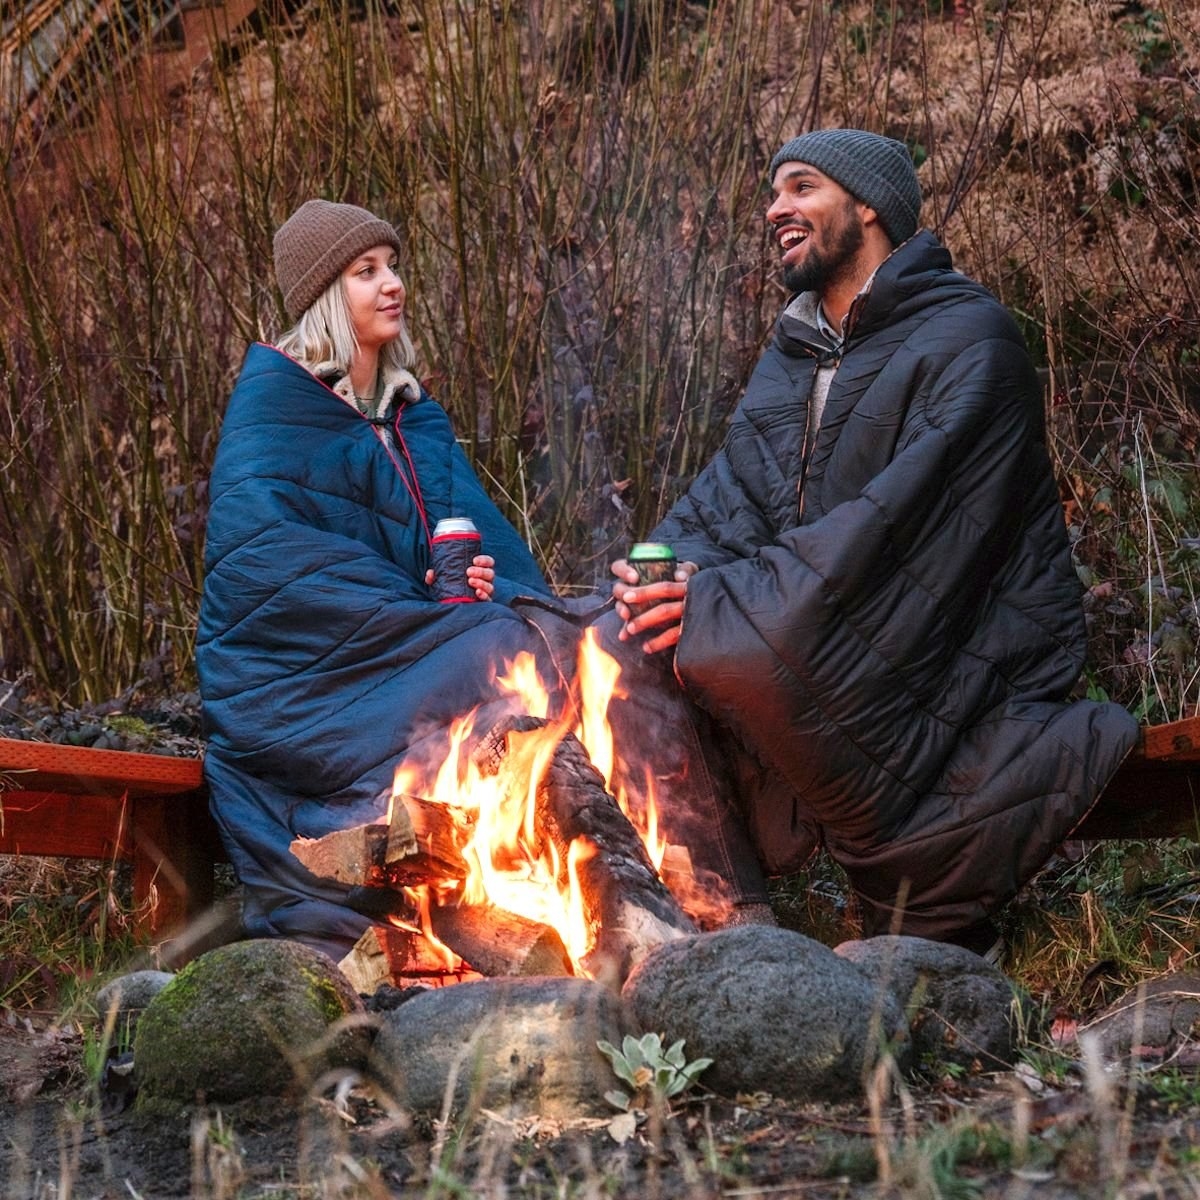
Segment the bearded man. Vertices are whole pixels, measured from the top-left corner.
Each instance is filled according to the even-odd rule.
[[[739,814],[768,873],[795,872],[822,843],[846,871],[858,897],[866,935],[898,931],[990,951],[998,931],[990,919],[1082,820],[1137,737],[1136,722],[1120,706],[1070,699],[1085,660],[1085,625],[1060,500],[1045,448],[1041,389],[1016,324],[986,288],[954,271],[948,250],[917,225],[922,193],[905,145],[861,130],[811,131],[784,144],[770,164],[774,201],[768,208],[790,297],[718,453],[650,538],[672,544],[682,564],[674,581],[641,586],[624,560],[613,564],[617,613],[650,654],[673,651],[676,677],[725,734]]]

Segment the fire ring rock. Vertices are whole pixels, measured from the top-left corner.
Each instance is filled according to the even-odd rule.
[[[138,1022],[134,1046],[134,1069],[140,1109],[162,1101],[165,1105],[238,1100],[261,1095],[285,1095],[307,1085],[331,1068],[360,1066],[365,1059],[368,1035],[360,999],[329,958],[298,942],[259,938],[210,950],[182,969],[151,1001]]]
[[[723,1095],[763,1090],[783,1099],[832,1100],[862,1096],[865,1078],[886,1040],[903,1070],[908,1058],[908,1032],[903,1012],[891,993],[882,993],[863,973],[822,944],[795,932],[769,926],[741,926],[665,944],[652,952],[632,972],[622,992],[637,1022],[645,1029],[662,1033],[666,1042],[683,1038],[686,1059],[713,1058],[700,1083]]]
[[[513,1113],[531,1112],[562,1119],[611,1111],[602,1096],[616,1084],[610,1065],[596,1046],[601,1038],[618,1044],[632,1028],[619,997],[598,983],[578,978],[529,977],[473,981],[424,992],[384,1015],[370,1053],[369,1070],[404,1106],[418,1112],[439,1114],[449,1093],[455,1110],[481,1106]]]
[[[117,1045],[124,1047],[131,1043],[133,1031],[142,1013],[154,998],[173,979],[173,973],[146,969],[125,974],[111,980],[96,992],[95,1004],[102,1027],[112,1018]]]
[[[841,943],[833,952],[853,963],[880,987],[888,988],[907,1013],[915,1058],[938,1064],[950,1063],[988,1072],[1013,1065],[1023,1022],[1033,1018],[1021,1014],[1023,995],[1003,973],[975,953],[957,946],[915,937],[887,935]]]
[[[1151,1061],[1170,1056],[1173,1050],[1193,1044],[1200,1031],[1200,975],[1188,972],[1175,972],[1146,982],[1126,993],[1079,1030],[1080,1039],[1091,1038],[1102,1057],[1108,1061],[1131,1056],[1136,1060]]]

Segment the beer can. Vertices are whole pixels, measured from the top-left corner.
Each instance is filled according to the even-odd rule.
[[[670,546],[660,543],[636,543],[631,548],[627,556],[627,562],[636,570],[640,585],[673,580],[677,564],[675,552]]]
[[[469,602],[478,599],[468,583],[466,572],[476,555],[481,554],[482,538],[475,525],[469,518],[455,517],[438,521],[431,537],[432,568],[434,572],[433,589],[435,598],[441,603]]]
[[[660,543],[636,543],[631,548],[627,556],[627,561],[637,573],[639,585],[673,580],[677,562],[675,552],[670,546]],[[641,604],[630,604],[629,608],[635,617],[653,605]]]

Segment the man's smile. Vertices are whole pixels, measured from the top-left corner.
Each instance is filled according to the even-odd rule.
[[[776,238],[785,262],[795,249],[804,244],[810,238],[811,230],[802,229],[794,225],[789,225],[776,231]]]

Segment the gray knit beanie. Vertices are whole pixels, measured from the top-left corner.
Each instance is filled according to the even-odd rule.
[[[770,173],[772,179],[782,162],[800,162],[815,167],[875,211],[895,247],[916,233],[922,197],[911,155],[903,142],[857,129],[829,129],[814,131],[797,137],[784,144],[772,159]]]
[[[389,244],[402,254],[403,246],[394,227],[359,206],[314,199],[306,202],[279,227],[273,240],[275,272],[288,315],[295,322],[345,269],[361,254],[375,246]]]

